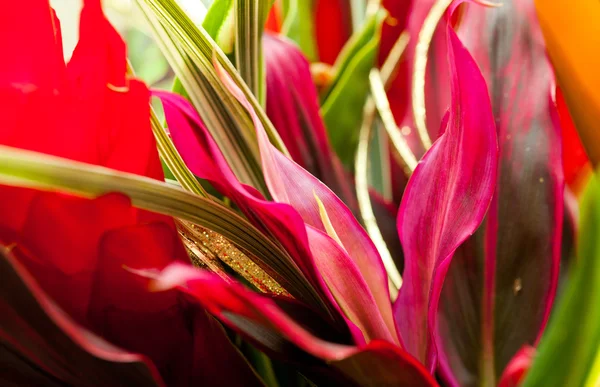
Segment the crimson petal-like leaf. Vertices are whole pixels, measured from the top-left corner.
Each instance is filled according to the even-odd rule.
[[[271,299],[252,292],[235,283],[227,283],[215,275],[182,264],[172,264],[159,274],[141,271],[137,273],[155,279],[154,287],[158,290],[176,288],[192,297],[212,313],[234,329],[252,338],[264,337],[261,341],[285,340],[312,355],[327,361],[329,365],[338,370],[347,378],[358,385],[373,386],[389,383],[396,384],[405,382],[412,386],[437,386],[436,382],[418,361],[399,348],[384,341],[375,340],[366,345],[359,347],[335,344],[314,336],[299,325],[283,312]]]
[[[344,45],[350,37],[352,32],[352,24],[351,5],[349,0],[317,0],[315,6],[315,33],[316,37],[319,61],[333,65]]]
[[[84,385],[131,386],[136,385],[159,386],[164,385],[155,367],[145,357],[116,348],[77,324],[50,299],[45,294],[26,270],[3,248],[0,252],[0,309],[2,317],[0,321],[0,362],[8,371],[0,376],[0,381],[5,382],[12,381],[22,385],[31,381],[50,380],[57,384]]]
[[[545,53],[532,2],[516,0],[504,2],[502,7],[491,8],[469,5],[463,17],[460,31],[481,69],[490,91],[499,142],[500,156],[496,192],[485,222],[472,239],[460,248],[450,266],[440,303],[439,336],[444,355],[440,357],[443,374],[450,383],[465,386],[496,383],[511,359],[523,345],[535,345],[548,318],[556,290],[561,256],[561,238],[563,222],[563,179],[561,163],[561,140],[556,107],[550,96],[553,78]]]
[[[255,125],[264,173],[271,194],[278,203],[267,202],[239,183],[224,160],[220,151],[209,136],[196,114],[187,102],[178,96],[166,93],[155,93],[162,98],[174,141],[193,172],[209,180],[222,192],[226,193],[242,210],[249,218],[282,243],[298,265],[316,288],[321,290],[332,307],[354,305],[347,321],[356,343],[361,343],[365,334],[369,339],[382,338],[397,342],[387,286],[387,277],[379,256],[373,244],[349,210],[331,190],[308,172],[276,150],[270,143],[256,114],[235,85],[217,64],[217,70],[225,85],[250,113]],[[354,277],[339,277],[332,268],[325,269],[331,262],[324,258],[329,253],[339,257],[335,251],[330,252],[312,248],[307,235],[306,224],[328,234],[319,205],[321,198],[324,211],[326,211],[341,245],[347,253],[340,256],[349,262],[346,266],[356,265],[359,269],[347,272]],[[334,300],[328,287],[338,285],[347,280],[356,283],[366,282],[367,298],[372,297],[372,302],[357,304],[358,299],[353,292],[336,293]],[[355,325],[364,329],[369,327],[378,329],[360,332]],[[322,273],[330,277],[323,279]],[[335,245],[328,245],[335,250]]]
[[[405,253],[404,282],[394,307],[396,320],[405,348],[432,371],[436,365],[436,347],[434,339],[438,301],[446,273],[454,252],[477,228],[485,215],[494,191],[496,176],[498,149],[494,123],[485,82],[477,66],[452,29],[448,26],[448,47],[452,76],[452,105],[441,129],[444,133],[425,155],[413,173],[404,194],[398,216],[398,231]]]

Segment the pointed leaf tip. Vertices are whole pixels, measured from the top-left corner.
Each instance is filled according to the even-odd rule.
[[[433,371],[436,365],[436,345],[433,338],[438,302],[444,278],[454,251],[480,224],[488,208],[494,191],[498,158],[498,147],[495,128],[486,84],[474,60],[462,44],[452,29],[448,27],[448,46],[452,80],[452,105],[443,122],[443,133],[426,154],[413,173],[404,194],[398,216],[397,228],[405,251],[404,283],[394,307],[398,328],[407,350]]]

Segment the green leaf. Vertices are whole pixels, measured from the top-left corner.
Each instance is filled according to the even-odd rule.
[[[268,192],[264,182],[260,165],[258,148],[252,122],[247,112],[224,87],[214,70],[213,59],[219,62],[240,88],[251,103],[274,145],[285,153],[287,152],[279,136],[256,99],[223,52],[210,36],[203,28],[196,26],[174,0],[136,0],[149,23],[161,49],[181,82],[191,101],[222,151],[232,169],[241,182],[253,186],[266,196]]]
[[[577,259],[573,261],[566,289],[560,298],[550,323],[543,337],[531,369],[528,373],[524,383],[524,387],[543,386],[595,386],[600,377],[599,361],[600,335],[600,246],[598,239],[600,232],[600,183],[598,175],[593,175],[589,182],[581,204],[581,208]]]
[[[193,223],[221,234],[242,251],[259,266],[268,272],[277,274],[276,281],[296,298],[307,300],[316,299],[315,291],[285,251],[250,223],[235,212],[213,200],[196,195],[160,181],[99,166],[87,164],[44,154],[0,145],[0,184],[54,191],[59,191],[90,198],[94,198],[110,192],[119,192],[129,197],[135,207],[175,217]]]
[[[209,9],[202,26],[211,37],[221,48],[225,54],[229,54],[233,52],[235,36],[234,9],[234,0],[215,0]]]
[[[208,195],[202,186],[198,182],[196,178],[189,169],[181,157],[167,133],[158,120],[153,110],[151,110],[151,126],[157,143],[157,147],[162,161],[167,167],[169,174],[173,176],[181,185],[184,189],[193,193],[204,197],[208,197]]]
[[[168,63],[157,46],[153,42],[150,36],[136,28],[132,27],[125,34],[128,50],[128,57],[136,71],[138,77],[142,79],[149,85],[153,85],[162,80],[169,74],[169,67]]]
[[[335,75],[331,87],[324,91],[321,99],[322,103],[321,111],[333,146],[343,163],[348,167],[352,167],[358,141],[359,132],[362,120],[363,107],[369,92],[369,74],[374,65],[378,50],[380,39],[382,23],[386,15],[386,11],[381,10],[367,20],[362,30],[352,36],[341,52],[334,66]]]
[[[281,33],[295,42],[310,62],[318,60],[318,54],[316,44],[316,39],[314,21],[314,0],[283,0],[284,20],[281,31]]]
[[[265,96],[266,83],[264,66],[264,62],[262,56],[262,35],[268,12],[274,1],[275,0],[234,0],[235,18],[235,57],[236,67],[242,77],[262,106],[265,104]]]
[[[368,180],[369,158],[369,147],[371,140],[371,133],[375,117],[375,106],[370,100],[364,110],[364,119],[361,126],[355,163],[355,184],[360,213],[366,230],[376,247],[380,255],[390,281],[390,288],[395,294],[402,284],[402,278],[394,262],[377,222],[370,197]]]

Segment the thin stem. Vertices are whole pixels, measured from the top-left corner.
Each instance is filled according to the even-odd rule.
[[[402,278],[395,264],[378,226],[371,204],[367,178],[368,166],[368,150],[370,137],[375,115],[375,108],[373,103],[366,103],[363,123],[360,130],[358,147],[355,162],[355,183],[358,203],[361,216],[366,229],[377,249],[380,255],[389,278],[391,287],[392,293],[396,293],[402,284]]]
[[[392,142],[393,147],[400,157],[399,161],[403,167],[407,176],[411,175],[417,164],[417,160],[405,139],[401,134],[393,116],[380,74],[377,69],[372,69],[369,76],[372,97],[385,129]]]
[[[421,142],[426,150],[430,148],[432,143],[427,130],[426,121],[425,88],[425,81],[429,47],[438,24],[447,9],[454,0],[438,0],[432,7],[427,16],[419,33],[418,40],[415,49],[415,57],[413,71],[412,94],[412,102],[415,125]]]

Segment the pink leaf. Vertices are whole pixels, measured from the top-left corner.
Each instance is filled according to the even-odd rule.
[[[341,322],[349,323],[349,320],[342,318],[338,307],[316,267],[309,245],[305,224],[295,209],[286,204],[267,201],[253,188],[240,183],[227,163],[220,150],[210,135],[191,104],[181,96],[169,92],[153,91],[154,95],[161,98],[173,141],[190,170],[201,178],[209,180],[219,191],[227,196],[242,210],[249,220],[283,246],[292,259],[287,264],[298,272],[290,272],[281,266],[282,279],[300,272],[305,285],[300,288],[288,287],[286,283],[281,284],[296,297],[325,315],[328,321],[337,325]],[[348,327],[353,333],[353,337],[358,340],[362,335],[351,322]]]
[[[309,64],[305,57],[295,44],[280,36],[265,34],[263,38],[263,50],[269,54],[265,56],[267,93],[266,110],[268,116],[280,135],[293,160],[332,189],[353,211],[357,206],[350,180],[345,178],[341,163],[331,147],[327,135],[323,120],[320,115],[317,91],[312,79]]]
[[[268,188],[275,201],[290,204],[300,215],[306,224],[319,230],[326,232],[315,196],[320,198],[343,247],[359,269],[358,274],[363,277],[374,297],[375,305],[364,305],[364,308],[376,307],[381,315],[392,336],[396,338],[396,332],[393,320],[386,272],[380,257],[373,243],[365,231],[342,201],[324,184],[272,146],[264,129],[254,110],[241,91],[219,64],[215,63],[218,74],[225,85],[234,96],[249,112],[255,125],[261,156],[263,170]]]
[[[223,193],[230,197],[254,223],[281,243],[315,288],[320,289],[322,297],[334,307],[330,311],[338,312],[338,307],[325,283],[333,284],[338,279],[332,270],[319,271],[315,267],[315,261],[326,262],[318,255],[331,253],[348,261],[348,265],[355,265],[360,269],[349,272],[355,277],[344,279],[356,283],[367,283],[365,289],[375,302],[366,303],[355,309],[359,313],[352,316],[359,319],[348,324],[357,343],[363,342],[365,335],[371,339],[382,338],[397,342],[387,287],[387,277],[378,254],[371,241],[346,206],[320,181],[278,151],[271,145],[259,120],[242,93],[217,64],[222,80],[238,100],[247,108],[255,123],[265,177],[272,196],[278,203],[269,202],[258,196],[255,190],[240,184],[224,159],[220,151],[202,124],[193,108],[181,97],[162,92],[154,93],[162,98],[173,139],[190,169],[200,177],[208,179]],[[305,223],[321,231],[325,231],[315,196],[320,198],[347,255],[338,255],[334,252],[310,249]],[[338,301],[355,303],[357,299],[354,293],[337,294]],[[379,325],[383,320],[385,329],[377,329],[366,332],[358,331],[354,324],[364,327],[374,327]],[[331,277],[324,282],[322,277],[323,273]],[[363,321],[363,318],[376,320]]]
[[[363,332],[367,341],[378,338],[387,340],[392,343],[396,341],[396,336],[389,331],[379,311],[374,307],[375,301],[371,292],[359,271],[357,266],[339,244],[323,232],[307,225],[309,241],[311,250],[318,253],[314,255],[316,265],[341,309]]]
[[[448,27],[448,47],[452,76],[452,105],[442,127],[443,133],[426,154],[415,170],[405,191],[398,217],[398,231],[405,250],[404,283],[394,308],[396,319],[401,336],[407,350],[434,371],[436,365],[437,351],[433,336],[435,326],[438,302],[445,275],[454,252],[463,241],[476,230],[485,215],[494,191],[496,176],[498,147],[495,132],[495,127],[485,82],[477,66],[452,29]]]

